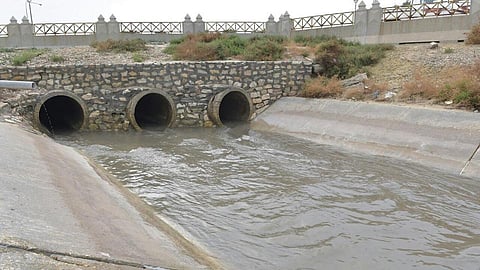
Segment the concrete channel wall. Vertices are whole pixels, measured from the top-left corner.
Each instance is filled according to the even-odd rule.
[[[0,172],[1,185],[0,194],[0,264],[2,269],[197,269],[222,269],[221,264],[203,249],[196,246],[173,226],[139,198],[122,186],[120,182],[99,168],[73,149],[59,144],[48,137],[34,134],[15,125],[0,123],[0,149],[2,150]]]
[[[252,123],[254,129],[284,133],[319,143],[337,146],[358,152],[379,155],[389,156],[419,163],[453,173],[459,174],[468,162],[463,174],[467,176],[480,177],[480,153],[476,153],[470,163],[468,161],[480,143],[480,114],[468,112],[386,104],[355,102],[288,97],[278,101]]]
[[[221,61],[217,62],[170,62],[154,64],[52,66],[39,67],[0,67],[0,80],[35,81],[41,90],[33,90],[17,106],[21,107],[22,112],[39,121],[50,122],[56,111],[62,115],[75,115],[74,119],[70,120],[75,129],[96,130],[126,130],[134,128],[139,129],[142,125],[134,115],[143,113],[139,106],[144,106],[143,112],[151,116],[158,115],[158,122],[165,122],[165,126],[176,127],[187,126],[191,127],[221,125],[220,116],[224,115],[226,120],[248,120],[255,112],[260,111],[283,96],[295,96],[301,89],[306,80],[310,78],[313,65],[309,62],[292,61],[264,62]],[[227,102],[226,106],[234,109],[222,111],[220,104],[213,104]],[[226,96],[232,89],[236,89],[231,95]],[[60,104],[72,104],[61,107]],[[215,108],[209,110],[210,105]],[[139,99],[145,96],[144,101]]]

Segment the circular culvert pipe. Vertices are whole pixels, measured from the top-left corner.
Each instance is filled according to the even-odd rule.
[[[86,123],[86,119],[88,119],[87,108],[83,100],[74,94],[66,91],[52,91],[42,97],[36,105],[34,111],[34,123],[37,128],[42,131],[54,135],[59,134],[70,133],[82,129]]]
[[[127,115],[131,123],[136,130],[161,130],[170,127],[174,124],[176,116],[176,108],[173,100],[166,92],[159,90],[147,90],[136,95],[132,98],[127,106]]]
[[[208,105],[208,109],[207,109],[209,117],[213,122],[219,126],[224,126],[222,125],[230,126],[235,124],[249,121],[253,113],[253,104],[251,99],[249,95],[245,90],[237,88],[231,88],[221,92],[212,97]]]

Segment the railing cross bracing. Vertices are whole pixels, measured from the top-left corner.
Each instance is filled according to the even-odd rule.
[[[34,34],[37,36],[73,35],[91,35],[95,34],[96,30],[96,23],[45,23],[43,24],[34,24]]]
[[[183,24],[180,22],[121,22],[120,25],[120,32],[125,33],[153,34],[163,33],[170,34],[183,34]]]
[[[353,25],[354,23],[354,12],[344,12],[342,13],[338,13],[322,15],[313,16],[296,18],[293,19],[293,30],[304,30],[322,28]]]
[[[266,23],[262,22],[205,22],[206,32],[235,33],[264,33],[266,29]]]
[[[7,25],[0,25],[0,37],[4,37],[8,36]]]
[[[470,12],[471,0],[457,0],[455,1],[443,1],[431,3],[426,3],[410,5],[389,7],[383,9],[383,22],[394,21],[407,20],[446,16],[468,15]]]

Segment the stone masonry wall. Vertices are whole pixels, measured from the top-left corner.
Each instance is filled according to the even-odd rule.
[[[132,128],[126,116],[126,108],[129,100],[139,92],[152,89],[160,89],[169,94],[175,102],[177,116],[175,126],[212,126],[211,122],[207,115],[207,105],[212,96],[232,86],[242,88],[248,92],[258,113],[283,96],[295,96],[301,89],[306,80],[311,77],[312,63],[299,61],[255,62],[221,61],[223,62],[169,62],[154,64],[90,65],[19,67],[0,67],[0,80],[24,80],[37,82],[40,90],[30,94],[19,104],[27,114],[46,91],[55,90],[62,90],[74,93],[84,101],[88,108],[88,130],[116,130]]]

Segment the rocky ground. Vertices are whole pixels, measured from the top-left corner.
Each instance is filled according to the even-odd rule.
[[[432,49],[430,44],[417,44],[399,45],[393,50],[387,52],[387,57],[378,64],[370,69],[370,78],[376,82],[381,83],[386,83],[392,91],[398,92],[404,83],[413,79],[416,73],[420,73],[425,77],[437,80],[444,70],[449,69],[456,68],[460,69],[466,66],[471,65],[480,60],[480,45],[466,45],[463,43],[442,43],[436,48]]]
[[[134,63],[133,57],[134,53],[126,52],[128,53],[99,53],[93,48],[89,46],[76,46],[78,47],[58,48],[44,49],[44,53],[41,55],[36,57],[29,62],[28,65],[34,66],[43,65],[51,65],[60,64],[64,65],[87,64],[110,64],[114,63],[119,64]],[[146,57],[145,63],[153,63],[171,60],[171,56],[162,52],[167,45],[148,45],[148,51],[140,53]],[[11,59],[20,51],[1,50],[0,48],[0,65],[11,65]],[[51,59],[54,57],[60,57],[65,60],[60,62],[55,62]]]

